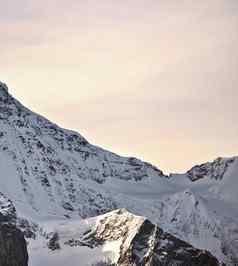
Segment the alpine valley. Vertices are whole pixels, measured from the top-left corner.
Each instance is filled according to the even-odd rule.
[[[64,129],[26,108],[9,94],[7,86],[0,82],[0,266],[66,266],[118,265],[123,266],[159,266],[176,265],[189,266],[238,265],[238,157],[228,158],[219,158],[211,162],[196,166],[186,173],[166,175],[155,166],[132,157],[123,157],[91,144],[79,133]]]

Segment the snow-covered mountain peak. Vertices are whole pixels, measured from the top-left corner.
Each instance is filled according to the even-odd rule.
[[[157,223],[164,230],[169,232],[199,248],[208,249],[221,260],[237,260],[237,250],[235,233],[238,229],[237,221],[238,215],[237,202],[238,162],[237,158],[219,158],[213,162],[194,167],[185,174],[166,176],[157,167],[132,157],[123,157],[91,144],[82,136],[76,132],[64,129],[26,108],[10,95],[6,94],[6,87],[3,83],[0,95],[0,190],[5,196],[0,196],[0,206],[4,211],[8,210],[8,202],[5,197],[10,199],[16,208],[18,224],[22,224],[26,227],[46,227],[52,223],[57,225],[56,232],[60,223],[77,222],[82,219],[105,214],[96,218],[96,231],[103,233],[108,232],[109,236],[113,236],[115,232],[119,235],[137,229],[136,236],[144,228],[156,228],[147,221]],[[145,237],[145,250],[149,251],[146,246],[150,240],[155,241],[153,230]],[[130,242],[138,253],[142,250],[137,246],[138,241]],[[111,213],[104,214],[119,208],[125,208],[129,210],[121,209]],[[30,236],[35,233],[27,229]],[[134,216],[131,212],[141,216]]]
[[[114,253],[113,260],[117,265],[121,266],[144,265],[142,266],[164,265],[197,265],[217,266],[221,264],[208,252],[196,249],[184,242],[163,231],[159,226],[152,223],[147,219],[143,217],[133,215],[133,214],[124,209],[111,212],[98,218],[96,225],[92,229],[87,231],[83,238],[83,243],[87,244],[92,247],[96,247],[102,245],[106,246],[108,250]]]
[[[45,232],[39,239],[38,235],[35,240],[29,240],[30,261],[30,265],[41,266],[43,261],[45,265],[60,266],[66,265],[70,260],[70,265],[74,266],[105,265],[132,266],[136,265],[145,266],[153,266],[157,265],[166,266],[170,265],[193,266],[219,266],[221,265],[216,258],[212,256],[209,252],[195,248],[187,243],[165,232],[157,225],[152,223],[150,220],[143,217],[134,215],[125,209],[119,209],[100,216],[83,220],[66,220],[56,224],[55,221],[46,225],[41,232]],[[47,252],[50,248],[51,252]]]
[[[93,236],[98,239],[102,238],[106,240],[116,241],[126,234],[131,234],[130,239],[133,238],[136,233],[137,233],[138,229],[146,219],[146,218],[140,216],[136,216],[131,213],[125,209],[120,209],[113,211],[99,217],[98,218],[96,222],[95,227],[93,230],[95,235]],[[124,245],[124,247],[128,248],[128,247]]]
[[[4,177],[0,178],[0,190],[16,203],[17,209],[24,207],[24,212],[26,207],[39,214],[52,216],[56,215],[65,216],[70,216],[76,214],[82,217],[92,216],[106,212],[115,208],[116,204],[112,198],[110,192],[101,192],[101,187],[96,184],[104,184],[108,179],[131,180],[137,181],[152,178],[164,178],[163,172],[151,165],[135,158],[129,157],[122,157],[91,144],[82,136],[79,133],[64,129],[51,122],[45,118],[32,112],[23,106],[15,99],[9,95],[7,101],[0,97],[0,167],[5,176],[10,177],[6,179]]]
[[[191,181],[196,181],[203,178],[209,178],[217,180],[222,180],[224,176],[229,169],[230,166],[236,161],[237,161],[237,157],[225,158],[220,157],[218,158],[212,162],[210,162],[195,166],[190,170],[189,170],[186,174]]]

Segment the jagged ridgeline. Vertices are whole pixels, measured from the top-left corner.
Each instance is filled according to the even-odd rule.
[[[238,261],[238,224],[238,201],[237,197],[238,177],[238,158],[219,158],[213,162],[196,166],[184,174],[174,174],[167,176],[157,167],[133,157],[123,157],[91,144],[79,133],[64,129],[26,108],[9,93],[6,85],[0,82],[0,192],[13,203],[16,214],[16,226],[22,230],[29,243],[28,247],[31,266],[40,266],[37,258],[42,258],[46,265],[58,259],[57,265],[67,259],[67,254],[71,254],[65,245],[60,242],[63,234],[56,234],[62,223],[68,231],[70,225],[74,224],[73,230],[81,231],[84,224],[90,221],[89,217],[95,217],[117,209],[125,208],[134,214],[147,217],[150,222],[177,239],[191,243],[197,250],[207,250],[221,261],[225,261],[229,265],[236,265]],[[80,254],[89,259],[94,256],[87,257],[87,246],[85,252]],[[49,247],[52,247],[49,258],[47,256]],[[61,249],[52,250],[59,245]]]
[[[132,180],[139,181],[153,176],[157,178],[164,177],[161,171],[149,164],[133,158],[124,158],[95,146],[89,144],[87,140],[78,133],[60,128],[46,119],[28,110],[8,94],[6,86],[2,84],[0,97],[2,114],[0,134],[0,148],[6,159],[11,162],[14,173],[19,194],[34,211],[39,211],[50,212],[56,209],[62,215],[76,210],[80,216],[85,217],[103,213],[116,207],[116,204],[107,193],[101,193],[100,190],[95,190],[95,186],[85,185],[87,180],[93,181],[99,184],[105,183],[107,179],[112,177],[123,180]],[[44,199],[45,204],[42,205],[38,198],[34,197],[36,186],[39,193],[40,199]]]

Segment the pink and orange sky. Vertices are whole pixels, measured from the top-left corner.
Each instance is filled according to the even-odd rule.
[[[121,154],[135,156],[153,163],[166,172],[185,171],[194,164],[214,159],[219,156],[238,155],[238,125],[237,121],[238,103],[238,0],[203,0],[199,1],[183,0],[179,1],[171,0],[66,0],[0,0],[0,80],[7,83],[12,94],[33,110],[46,116],[63,127],[77,130],[91,142]]]

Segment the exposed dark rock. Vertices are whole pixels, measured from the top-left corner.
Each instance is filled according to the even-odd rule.
[[[27,246],[26,242],[24,238],[24,234],[16,227],[16,213],[15,208],[10,200],[9,200],[0,192],[0,266],[28,266],[28,259]]]
[[[121,257],[119,261],[119,265],[126,266],[126,265],[151,266],[170,266],[175,265],[188,266],[216,266],[221,265],[216,258],[211,255],[208,251],[203,250],[199,250],[193,247],[187,243],[169,234],[164,232],[158,227],[154,225],[149,221],[145,220],[141,226],[138,232],[132,241],[130,246],[125,254]]]
[[[135,216],[123,209],[106,214],[97,224],[97,227],[85,233],[82,239],[84,245],[88,244],[88,246],[93,247],[99,246],[108,241],[114,241],[121,240],[120,255],[117,264],[120,266],[218,266],[222,265],[214,256],[207,251],[197,249],[185,242],[165,232],[157,226],[153,224],[148,220],[141,217]]]
[[[48,248],[53,251],[60,249],[59,238],[59,236],[57,232],[55,232],[50,239],[48,244]]]
[[[13,225],[11,224],[1,224],[0,222],[0,266],[27,266],[28,264],[28,257],[26,241],[25,241],[23,233]]]
[[[36,235],[39,230],[39,226],[36,224],[32,222],[29,222],[28,220],[20,218],[18,218],[17,221],[17,226],[23,233],[26,239],[35,239],[36,237]]]
[[[235,157],[231,158],[218,158],[212,162],[210,162],[195,166],[190,170],[186,173],[189,179],[193,182],[203,178],[209,178],[218,180],[222,180],[224,175],[229,167],[236,159]]]

